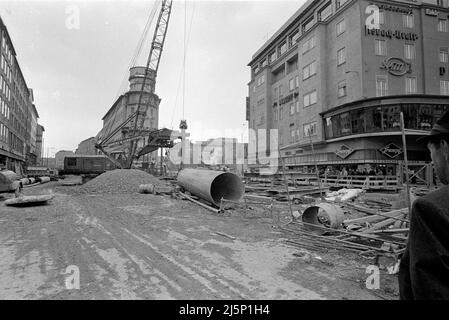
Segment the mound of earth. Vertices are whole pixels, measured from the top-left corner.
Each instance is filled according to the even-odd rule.
[[[137,193],[141,184],[148,184],[163,185],[163,183],[157,178],[150,174],[140,170],[132,169],[115,169],[117,170],[108,171],[91,180],[82,186],[81,186],[79,191],[87,193]]]

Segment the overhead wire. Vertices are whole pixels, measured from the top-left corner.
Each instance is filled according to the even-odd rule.
[[[170,127],[173,129],[173,125],[174,117],[175,113],[178,108],[178,103],[179,93],[181,85],[181,81],[183,81],[182,86],[183,84],[183,88],[185,84],[185,75],[186,57],[187,51],[189,46],[192,26],[194,18],[195,10],[195,1],[193,1],[192,11],[191,13],[190,20],[189,29],[187,33],[187,40],[184,35],[184,47],[183,60],[181,68],[181,71],[179,75],[175,101],[172,112]],[[185,111],[185,90],[183,90],[183,102],[182,119],[184,119]],[[186,19],[186,11],[187,13],[186,5],[186,1],[185,4],[184,16]],[[186,29],[186,20],[184,26],[184,33]]]

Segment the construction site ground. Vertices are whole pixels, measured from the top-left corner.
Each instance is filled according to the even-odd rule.
[[[52,182],[23,190],[27,195],[53,193],[55,197],[50,204],[23,208],[7,207],[0,200],[0,299],[397,299],[397,277],[380,271],[380,290],[367,290],[365,282],[368,276],[365,269],[371,262],[353,254],[340,251],[316,252],[299,249],[285,243],[286,236],[269,213],[248,214],[237,208],[222,214],[216,214],[185,200],[168,196],[135,193],[123,194],[107,194],[79,192],[81,186],[62,186],[61,182]],[[66,289],[66,267],[76,265],[80,271],[80,289]]]

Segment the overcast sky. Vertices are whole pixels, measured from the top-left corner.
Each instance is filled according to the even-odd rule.
[[[39,123],[45,127],[44,140],[44,149],[52,154],[59,150],[75,150],[79,142],[97,134],[102,126],[101,119],[112,104],[119,93],[124,93],[123,80],[147,19],[154,5],[154,1],[4,1],[0,1],[0,13],[10,33],[20,65],[28,86],[34,90],[35,104],[40,116]],[[183,59],[184,17],[187,16],[187,33],[191,25],[186,60],[186,80],[185,113],[192,139],[201,140],[225,135],[226,130],[241,130],[245,121],[245,98],[248,93],[247,84],[250,79],[250,70],[247,66],[253,54],[305,1],[187,1],[175,0],[157,78],[156,93],[161,97],[159,126],[177,129],[182,115],[182,90],[178,88]],[[145,64],[154,27],[152,26],[147,44],[139,58],[140,64]],[[79,30],[70,15],[79,10]]]

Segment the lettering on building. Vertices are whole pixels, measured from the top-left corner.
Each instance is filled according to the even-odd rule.
[[[381,69],[385,69],[391,74],[397,76],[401,76],[412,72],[411,68],[411,64],[399,58],[392,57],[387,59],[382,62]]]
[[[340,148],[335,151],[335,154],[339,157],[343,159],[347,158],[348,156],[354,152],[354,151],[355,150],[348,146],[343,144]]]
[[[434,9],[426,8],[425,10],[425,14],[430,16],[434,16],[437,17],[439,12],[438,11]]]
[[[379,149],[380,152],[385,155],[392,159],[396,158],[396,157],[402,153],[402,149],[400,147],[393,143],[388,143],[387,145]]]
[[[291,101],[299,95],[299,93],[298,92],[294,92],[279,100],[279,105],[282,105],[287,103]]]
[[[395,30],[387,29],[388,30],[380,29],[375,29],[369,28],[365,25],[365,35],[371,35],[383,37],[391,39],[395,38],[410,41],[415,41],[419,38],[418,34],[417,34],[413,32],[404,32],[399,30]]]
[[[400,13],[411,14],[413,13],[413,10],[409,8],[404,8],[396,6],[383,4],[380,4],[378,5],[379,9],[387,11]]]

